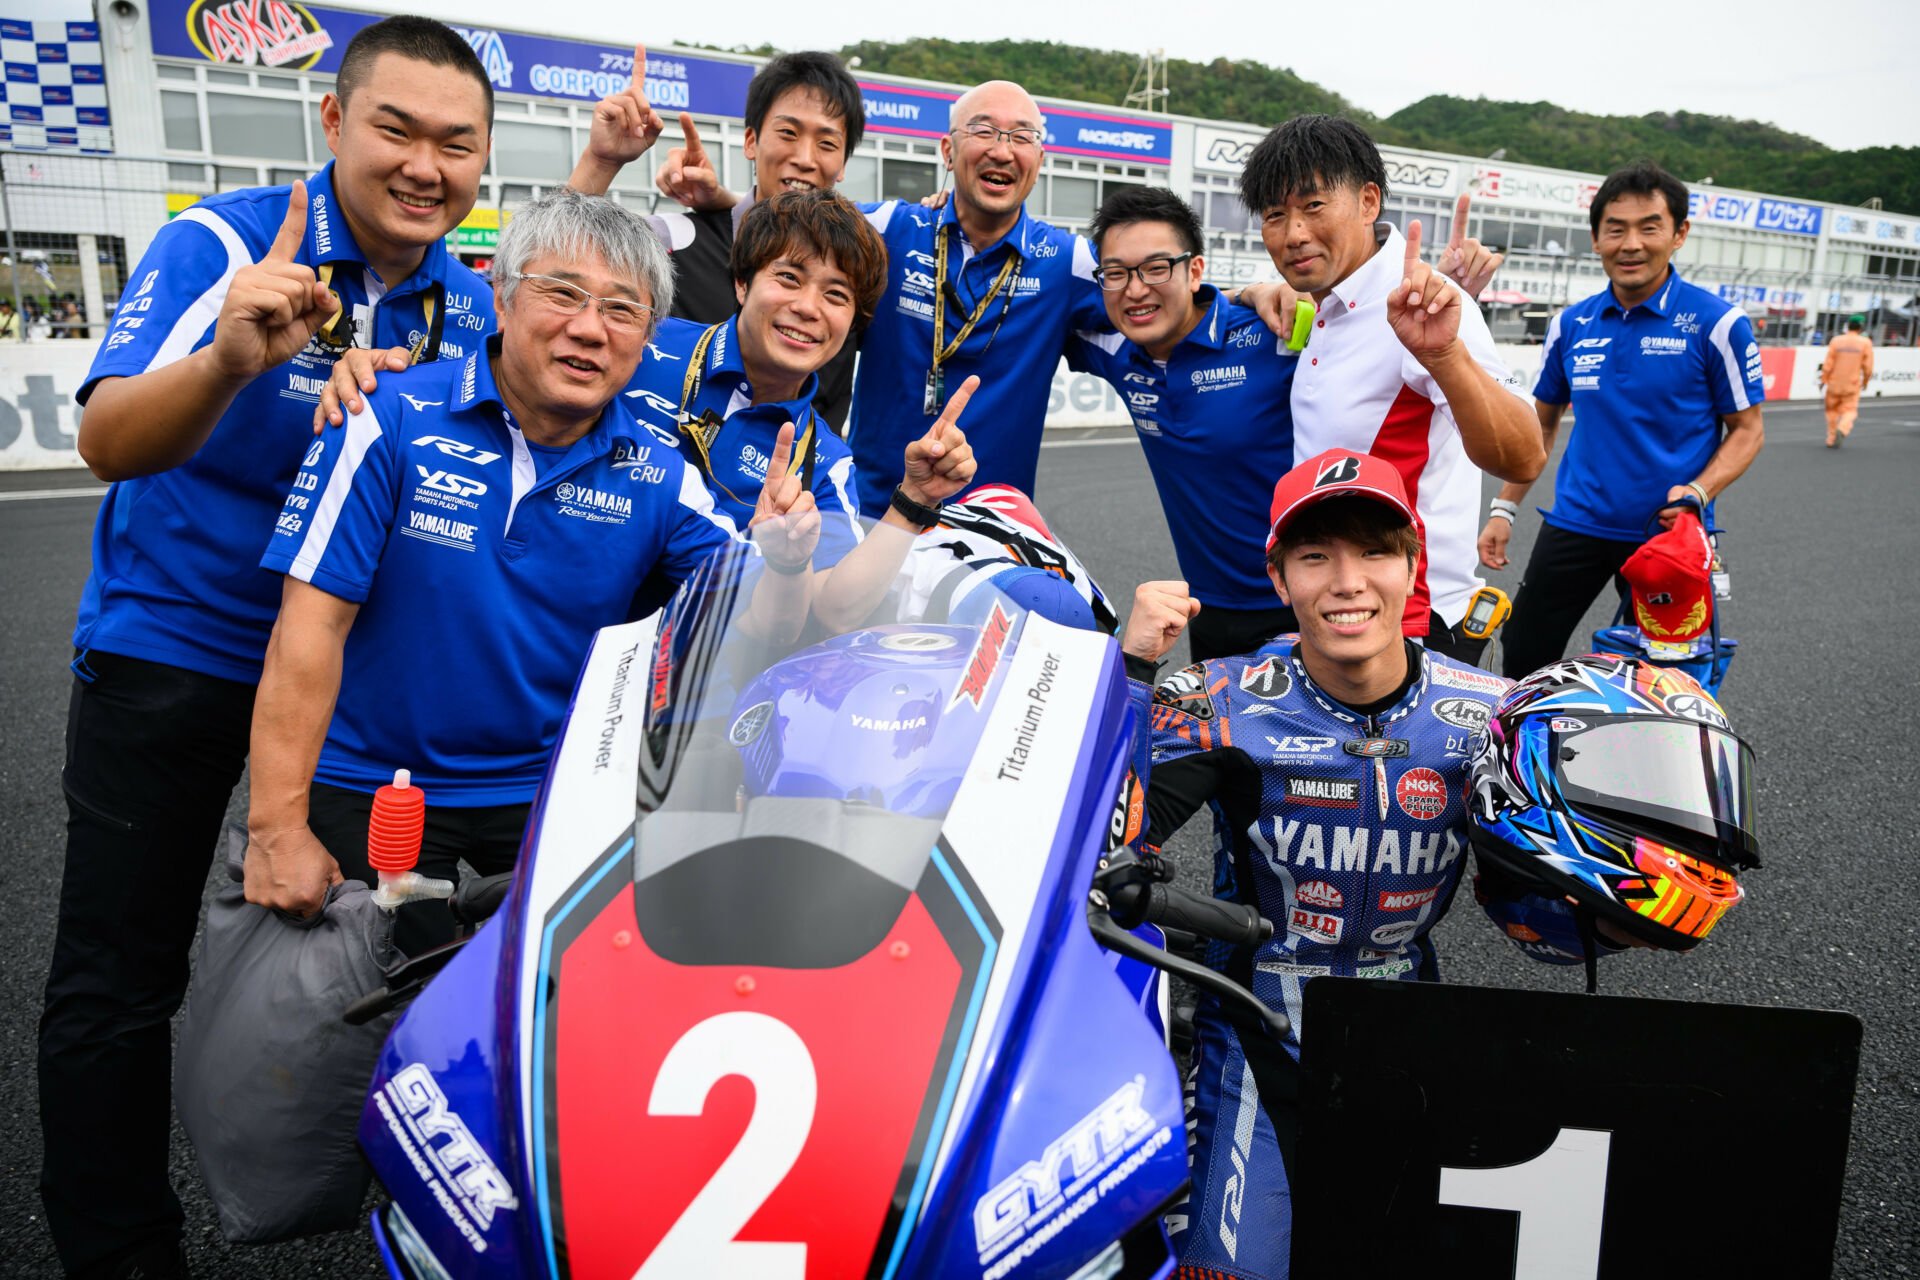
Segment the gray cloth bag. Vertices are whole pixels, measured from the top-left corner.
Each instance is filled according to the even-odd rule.
[[[260,1244],[355,1226],[372,1175],[357,1147],[357,1128],[375,1063],[398,1013],[389,1013],[357,1028],[340,1017],[353,1001],[386,984],[383,969],[397,957],[392,945],[393,914],[374,906],[371,889],[354,880],[330,888],[323,911],[305,920],[245,902],[241,878],[247,839],[243,829],[229,826],[224,835],[231,883],[221,887],[210,907],[175,1057],[174,1100],[228,1242]]]

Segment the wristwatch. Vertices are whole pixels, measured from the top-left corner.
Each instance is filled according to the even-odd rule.
[[[929,506],[916,501],[906,494],[903,487],[897,485],[890,499],[890,507],[922,531],[933,528],[940,521],[941,503]]]

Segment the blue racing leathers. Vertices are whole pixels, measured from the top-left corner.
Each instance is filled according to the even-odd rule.
[[[1466,808],[1470,766],[1494,703],[1510,682],[1408,643],[1409,680],[1388,700],[1356,710],[1315,687],[1289,634],[1250,654],[1196,663],[1151,688],[1135,680],[1132,691],[1148,729],[1137,744],[1135,770],[1146,786],[1147,823],[1137,845],[1154,850],[1204,804],[1215,818],[1215,894],[1254,906],[1275,925],[1275,937],[1255,950],[1212,944],[1206,960],[1290,1018],[1293,1030],[1282,1043],[1203,994],[1196,1019],[1194,1065],[1189,1081],[1190,1201],[1168,1215],[1184,1277],[1286,1277],[1292,1236],[1288,1171],[1297,1125],[1297,1078],[1304,983],[1322,975],[1438,980],[1430,934],[1457,891],[1468,848]],[[1528,954],[1550,962],[1576,963],[1584,956],[1570,914],[1556,904],[1495,893],[1484,908]]]

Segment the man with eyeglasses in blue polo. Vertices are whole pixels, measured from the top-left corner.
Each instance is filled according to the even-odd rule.
[[[1045,144],[1045,121],[1034,99],[1017,83],[990,80],[966,92],[952,106],[950,131],[941,141],[942,160],[953,175],[953,198],[938,211],[896,198],[871,207],[867,216],[884,238],[890,258],[888,285],[864,338],[849,427],[862,513],[879,516],[886,509],[904,446],[925,433],[954,389],[971,375],[982,379],[967,416],[980,481],[1005,483],[1032,494],[1052,376],[1075,330],[1104,325],[1104,304],[1094,278],[1094,255],[1087,241],[1029,216],[1024,205],[1039,175]]]

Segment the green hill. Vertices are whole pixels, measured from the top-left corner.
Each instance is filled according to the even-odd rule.
[[[1366,125],[1380,142],[1467,155],[1487,155],[1503,147],[1508,161],[1603,173],[1633,158],[1652,157],[1691,183],[1710,176],[1716,183],[1851,205],[1878,196],[1888,209],[1920,213],[1920,146],[1839,151],[1765,123],[1684,112],[1638,116],[1604,116],[1570,111],[1549,103],[1512,103],[1440,95],[1423,99],[1383,119],[1372,116],[1334,93],[1287,70],[1248,60],[1220,59],[1205,63],[1169,59],[1170,109],[1184,115],[1267,124],[1310,110],[1344,114]],[[865,41],[841,50],[846,58],[859,57],[863,71],[961,83],[997,78],[1017,80],[1038,95],[1120,105],[1140,55],[1045,42],[1012,41],[970,42],[922,39],[896,43]]]

